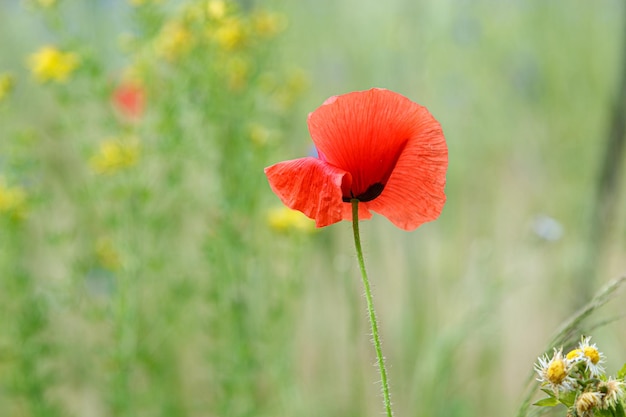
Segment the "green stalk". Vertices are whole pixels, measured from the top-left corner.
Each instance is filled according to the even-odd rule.
[[[389,387],[386,368],[384,362],[376,317],[370,285],[366,272],[360,238],[358,214],[358,207],[359,199],[351,199],[352,208],[353,228],[356,252],[364,287],[372,333],[374,346],[376,351],[378,367],[380,372],[383,395],[383,399],[387,417],[393,417],[391,406]]]

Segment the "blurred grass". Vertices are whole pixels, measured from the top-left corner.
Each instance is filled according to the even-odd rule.
[[[285,33],[235,52],[248,67],[243,88],[236,88],[221,68],[235,53],[199,46],[173,64],[152,57],[150,46],[164,24],[179,15],[183,5],[204,2],[173,2],[135,8],[122,1],[64,1],[51,11],[40,11],[30,2],[9,1],[0,5],[0,71],[11,71],[17,80],[13,93],[0,103],[0,176],[27,191],[27,215],[22,221],[0,213],[0,407],[10,416],[354,416],[375,415],[382,410],[364,306],[348,222],[311,234],[275,232],[267,223],[267,211],[278,204],[261,174],[264,165],[305,155],[310,149],[305,116],[331,95],[377,86],[393,89],[426,106],[443,125],[450,151],[446,206],[440,219],[410,234],[397,230],[381,216],[362,224],[366,261],[374,288],[396,415],[433,416],[512,415],[518,408],[529,371],[560,322],[570,315],[577,292],[573,277],[585,266],[595,181],[619,73],[624,7],[621,2],[511,1],[366,2],[344,1],[242,3],[239,13],[245,17],[260,7],[285,14],[288,24]],[[83,66],[68,85],[37,85],[25,67],[26,57],[46,43],[57,43],[83,54]],[[125,66],[140,61],[147,93],[147,112],[137,125],[117,120],[108,97]],[[141,156],[137,165],[109,176],[93,174],[88,162],[105,138],[130,134],[141,138]],[[620,208],[591,286],[595,288],[626,270],[625,212]],[[610,358],[609,371],[623,363],[624,321],[594,331],[594,339]],[[563,228],[561,237],[536,229],[541,215],[551,217]],[[249,129],[257,125],[266,130],[268,141],[254,142]],[[122,53],[120,35],[133,33],[136,46]],[[621,312],[619,300],[598,312],[610,317]],[[619,207],[624,207],[626,182],[622,181]],[[310,88],[300,90],[305,73]]]

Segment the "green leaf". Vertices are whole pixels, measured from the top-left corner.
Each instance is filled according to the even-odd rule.
[[[611,409],[600,409],[602,408],[594,410],[594,417],[614,417],[614,415]]]
[[[619,401],[614,408],[614,416],[617,417],[625,417],[626,415],[621,403]]]
[[[559,399],[560,402],[568,407],[572,407],[574,405],[577,394],[577,392],[575,391],[571,391],[566,393],[565,393],[560,396]]]
[[[626,362],[622,367],[617,373],[616,379],[622,379],[622,380],[626,378]]]
[[[547,407],[553,407],[559,404],[559,401],[554,397],[547,397],[536,402],[532,405],[538,406]]]

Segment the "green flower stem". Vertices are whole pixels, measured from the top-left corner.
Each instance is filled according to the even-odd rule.
[[[373,341],[377,356],[377,361],[381,377],[381,381],[383,394],[383,398],[387,417],[392,417],[393,413],[391,407],[390,395],[386,369],[384,362],[376,317],[370,285],[366,272],[360,238],[358,212],[359,199],[351,199],[352,208],[353,228],[356,251],[363,283],[365,289],[365,293],[370,322],[372,331]]]

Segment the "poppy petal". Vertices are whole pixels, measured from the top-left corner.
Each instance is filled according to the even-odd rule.
[[[386,183],[410,137],[414,135],[415,124],[419,120],[418,115],[423,107],[397,93],[384,89],[365,90],[332,97],[321,106],[309,115],[308,122],[310,134],[317,148],[328,163],[344,169],[352,174],[353,181],[351,190],[353,197],[365,194],[372,185]]]
[[[290,208],[298,210],[316,221],[316,227],[323,227],[344,220],[345,204],[342,200],[342,186],[349,187],[352,179],[350,173],[326,163],[319,159],[311,157],[297,159],[281,162],[266,168],[265,172],[271,188],[284,204]]]
[[[422,224],[436,219],[442,211],[446,198],[444,191],[446,180],[446,172],[448,164],[448,151],[443,133],[439,124],[426,109],[422,107],[419,124],[415,126],[415,132],[403,150],[381,195],[367,204],[368,208],[386,217],[398,227],[407,230],[413,230]]]
[[[444,191],[448,161],[448,152],[441,126],[426,108],[397,93],[382,88],[331,97],[309,115],[308,124],[319,158],[304,158],[280,163],[265,169],[272,189],[288,207],[299,210],[315,220],[319,228],[339,221],[352,219],[351,198],[359,199],[359,220],[370,219],[373,210],[386,217],[401,229],[411,230],[426,222],[436,219],[440,214],[446,199]]]

